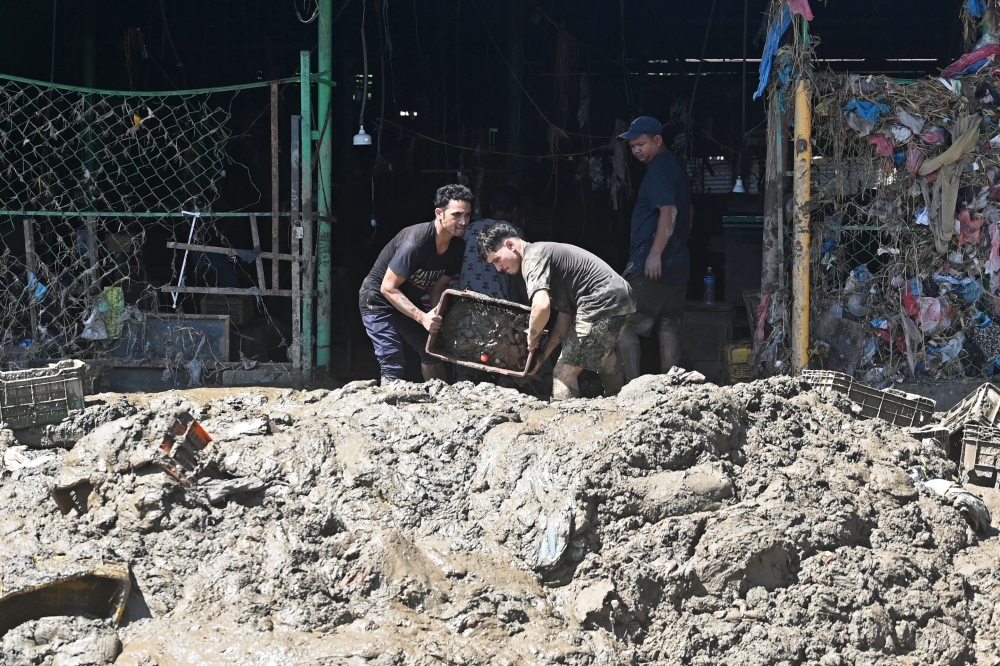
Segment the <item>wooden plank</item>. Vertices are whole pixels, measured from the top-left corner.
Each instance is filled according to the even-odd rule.
[[[99,250],[97,238],[97,216],[86,216],[86,224],[88,235],[88,251],[90,267],[90,274],[89,287],[92,293],[96,295],[101,292],[99,269]]]
[[[279,146],[278,123],[278,91],[277,82],[272,82],[270,86],[271,134],[271,167],[272,189],[271,196],[272,202],[272,254],[280,253],[279,212],[279,175],[278,156]],[[272,261],[272,288],[277,290],[280,286],[279,281],[279,266],[277,261]]]
[[[263,290],[267,288],[265,280],[262,255],[258,254],[255,261],[258,279],[258,285],[259,289]],[[257,225],[256,213],[249,214],[252,237],[252,241],[255,248],[260,248],[260,244],[259,231]],[[276,284],[271,286],[277,287]]]
[[[197,358],[203,362],[216,361],[229,362],[229,334],[230,320],[228,315],[158,315],[150,312],[141,321],[129,320],[123,323],[121,335],[117,343],[108,349],[109,356],[137,361],[147,359],[169,359],[173,362],[180,353],[181,363]]]
[[[202,245],[186,243],[181,243],[172,241],[168,241],[166,245],[168,249],[199,251],[201,252],[223,254],[230,256],[237,256],[238,249],[234,248]],[[292,261],[294,255],[283,253],[278,255],[278,260]],[[260,252],[259,258],[273,258],[273,254],[269,252]]]
[[[37,269],[37,260],[35,251],[33,231],[34,227],[34,220],[30,218],[24,218],[23,222],[24,230],[24,238],[26,257],[26,267],[29,275],[34,275],[36,281],[38,280]],[[34,341],[39,329],[39,311],[36,299],[33,296],[33,288],[28,296],[32,331],[29,337]]]
[[[272,296],[291,296],[291,290],[262,290],[251,288],[196,287],[186,287],[164,286],[159,288],[160,291],[170,293],[187,293],[206,294],[229,295]]]
[[[290,219],[292,228],[291,241],[291,251],[293,258],[291,265],[292,289],[292,341],[289,351],[289,355],[296,372],[301,372],[301,335],[302,331],[301,318],[301,240],[297,232],[301,230],[299,213],[300,201],[300,137],[301,133],[300,116],[293,114],[291,123],[290,136],[291,214]]]

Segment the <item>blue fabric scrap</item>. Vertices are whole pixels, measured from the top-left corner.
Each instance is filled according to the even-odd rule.
[[[853,99],[845,106],[845,111],[855,111],[864,119],[873,124],[877,122],[880,115],[889,113],[890,110],[888,105]]]
[[[980,18],[986,10],[986,0],[967,0],[965,4],[965,8],[969,13],[971,15],[976,18]]]
[[[786,3],[779,19],[770,25],[759,69],[759,86],[753,96],[754,100],[758,99],[765,91],[770,78],[772,63],[774,57],[778,50],[781,38],[791,25],[792,19],[791,13]]]

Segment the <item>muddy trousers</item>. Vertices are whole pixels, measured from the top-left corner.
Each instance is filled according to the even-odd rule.
[[[428,333],[418,322],[398,312],[381,312],[363,315],[362,319],[369,337],[373,343],[376,356],[380,366],[381,376],[386,379],[397,380],[405,378],[405,345],[412,347],[420,356],[422,364],[426,366],[441,364],[441,360],[431,356],[425,350]]]

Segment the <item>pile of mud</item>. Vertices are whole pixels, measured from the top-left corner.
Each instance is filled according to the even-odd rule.
[[[528,357],[527,341],[528,311],[472,299],[458,297],[442,315],[442,326],[438,338],[438,347],[457,360],[487,365],[518,372],[525,371]]]
[[[912,480],[914,467],[928,478],[952,478],[957,469],[932,440],[920,442],[882,421],[860,421],[843,396],[812,393],[793,379],[779,378],[731,387],[675,386],[665,377],[642,377],[613,398],[548,404],[490,384],[352,384],[333,392],[250,389],[228,394],[203,389],[162,395],[84,435],[71,450],[49,449],[45,463],[4,471],[0,485],[0,557],[6,587],[26,560],[106,560],[129,563],[134,580],[116,640],[86,618],[35,619],[6,633],[2,663],[222,664],[823,664],[996,664],[1000,648],[1000,590],[995,529],[977,536],[949,501]],[[193,414],[213,437],[199,482],[187,489],[162,472],[149,452],[157,431],[182,409]],[[84,480],[91,486],[84,510],[62,514],[49,493],[55,485]],[[67,646],[104,659],[73,662]],[[232,492],[210,493],[221,484]]]

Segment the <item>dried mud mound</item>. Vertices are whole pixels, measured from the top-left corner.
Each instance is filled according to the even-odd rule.
[[[956,468],[932,442],[919,442],[883,422],[857,420],[844,398],[806,392],[796,380],[775,379],[729,388],[671,385],[665,377],[644,377],[628,385],[618,398],[547,404],[492,385],[397,384],[382,388],[359,382],[329,393],[251,390],[222,394],[201,390],[170,394],[89,432],[69,451],[49,450],[44,465],[4,472],[0,486],[0,558],[6,585],[27,558],[101,558],[131,563],[134,581],[118,637],[123,647],[115,664],[760,664],[995,664],[1000,650],[1000,592],[994,536],[976,537],[949,502],[914,483],[907,472],[917,466],[929,477],[951,478]],[[150,464],[149,440],[180,409],[196,414],[213,438],[202,482],[187,490]],[[66,645],[101,647],[106,655],[118,644],[79,618],[49,618],[11,630],[3,640],[24,653],[40,633],[53,637],[30,663],[6,654],[0,663],[69,664]],[[51,486],[85,481],[93,487],[83,512],[61,513],[49,495]],[[206,490],[221,483],[237,489],[227,495]]]

